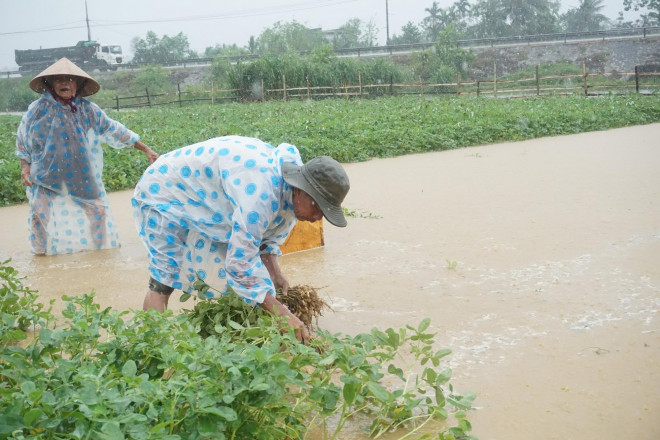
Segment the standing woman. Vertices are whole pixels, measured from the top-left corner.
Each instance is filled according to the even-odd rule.
[[[30,83],[30,88],[43,95],[30,105],[20,124],[17,134],[17,155],[21,161],[21,181],[25,185],[30,208],[29,222],[29,238],[35,255],[52,255],[119,246],[117,230],[111,213],[102,179],[103,163],[102,143],[115,148],[131,147],[143,151],[151,163],[158,158],[157,154],[140,141],[140,137],[120,123],[111,119],[95,104],[83,98],[97,92],[101,88],[93,78],[66,58],[62,58],[35,77]]]

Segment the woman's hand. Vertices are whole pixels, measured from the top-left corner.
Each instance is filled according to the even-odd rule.
[[[30,178],[30,164],[24,160],[22,158],[21,161],[21,181],[24,186],[32,186],[32,184]]]
[[[134,148],[144,152],[145,155],[151,164],[152,164],[158,159],[159,155],[146,145],[140,141],[138,141],[134,144]]]
[[[149,149],[149,151],[145,153],[151,165],[152,164],[159,158],[159,155],[155,152],[153,150]]]

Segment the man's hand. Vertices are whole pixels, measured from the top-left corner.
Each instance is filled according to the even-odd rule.
[[[280,273],[280,276],[275,278],[271,277],[272,282],[273,281],[275,289],[281,289],[281,294],[285,296],[287,293],[290,286],[286,278]]]
[[[303,322],[296,316],[283,304],[276,299],[273,295],[267,294],[265,299],[261,306],[271,313],[287,318],[290,324],[294,328],[296,339],[304,344],[310,341],[310,337],[309,333]],[[282,289],[282,295],[286,295],[290,286],[287,280],[281,271],[277,260],[277,256],[273,254],[261,254],[262,261],[266,267],[273,282],[275,289]]]
[[[310,339],[310,334],[303,322],[299,318],[292,314],[289,320],[289,324],[294,328],[295,335],[298,341],[304,344],[309,343]]]
[[[272,294],[267,294],[264,302],[260,304],[263,308],[274,315],[287,318],[289,325],[294,328],[295,335],[298,341],[304,344],[310,341],[310,335],[304,323],[288,309],[285,305],[280,302]]]

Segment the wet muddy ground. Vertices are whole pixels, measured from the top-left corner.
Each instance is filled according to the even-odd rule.
[[[345,165],[353,186],[344,204],[353,214],[345,230],[325,225],[325,247],[284,256],[280,262],[291,283],[316,285],[334,308],[321,319],[320,326],[330,331],[353,334],[375,328],[397,328],[430,317],[439,347],[454,350],[447,363],[454,371],[452,382],[459,392],[474,391],[478,396],[470,416],[475,435],[482,440],[575,439],[660,439],[660,333],[658,311],[660,304],[660,124],[615,130],[393,158]],[[27,252],[27,206],[0,208],[0,258],[9,258],[45,300],[95,291],[100,304],[120,309],[140,309],[147,282],[146,259],[134,228],[128,191],[109,195],[124,246],[119,249],[36,259]],[[357,425],[342,438],[366,438]],[[174,297],[170,304],[176,309],[183,307]]]

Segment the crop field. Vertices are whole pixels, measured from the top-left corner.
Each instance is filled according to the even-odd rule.
[[[193,104],[181,107],[146,108],[135,111],[108,111],[109,115],[142,136],[142,140],[157,152],[162,153],[213,137],[232,134],[256,137],[275,145],[284,141],[298,146],[305,161],[323,153],[345,163],[363,161],[376,157],[387,157],[551,136],[555,136],[660,122],[660,98],[656,96],[627,95],[592,98],[555,96],[538,98],[498,99],[457,96],[450,97],[426,96],[387,97],[370,100],[341,99],[312,101],[217,104]],[[0,118],[0,207],[25,202],[24,190],[21,185],[19,160],[14,155],[16,130],[21,116],[3,114]],[[143,153],[107,148],[105,154],[104,181],[109,192],[134,187],[147,163]]]
[[[362,413],[372,421],[368,430],[374,439],[391,430],[417,432],[429,423],[441,424],[436,439],[470,439],[471,425],[466,416],[476,396],[473,392],[458,394],[452,390],[450,370],[441,360],[452,353],[449,349],[434,350],[434,334],[429,333],[430,319],[424,319],[415,327],[371,331],[351,337],[320,331],[309,345],[299,344],[285,322],[271,318],[265,311],[249,307],[235,295],[199,302],[192,311],[174,316],[172,312],[138,311],[132,317],[126,312],[100,308],[92,294],[75,297],[63,296],[66,308],[58,318],[40,303],[37,293],[25,286],[17,271],[5,262],[0,263],[0,379],[2,394],[0,401],[0,439],[23,439],[101,438],[106,439],[303,439],[313,427],[323,430],[323,439],[336,439],[348,419]],[[413,375],[402,353],[411,353],[415,366],[424,367],[420,375]],[[398,381],[396,388],[387,388],[380,383],[386,373]]]
[[[0,438],[23,439],[99,438],[108,439],[288,439],[313,438],[336,439],[358,418],[365,434],[377,439],[394,432],[401,438],[421,438],[473,440],[470,417],[479,403],[478,390],[457,392],[448,359],[452,354],[451,348],[440,348],[428,318],[401,328],[376,329],[352,336],[318,330],[309,347],[298,343],[286,324],[248,307],[232,294],[215,301],[198,301],[192,309],[182,314],[102,309],[93,293],[77,297],[63,295],[64,309],[55,315],[52,302],[46,305],[7,259],[0,264]],[[287,142],[298,145],[305,161],[324,153],[345,163],[411,154],[660,122],[660,99],[635,95],[620,97],[553,97],[514,99],[412,96],[363,100],[336,100],[163,107],[108,113],[142,136],[144,142],[160,153],[217,136],[232,134],[258,137],[272,144]],[[0,207],[26,201],[15,154],[15,135],[21,116],[3,114],[0,119]],[[139,151],[105,149],[104,180],[109,191],[132,188],[148,163]],[[456,270],[457,261],[447,260],[448,269]]]

